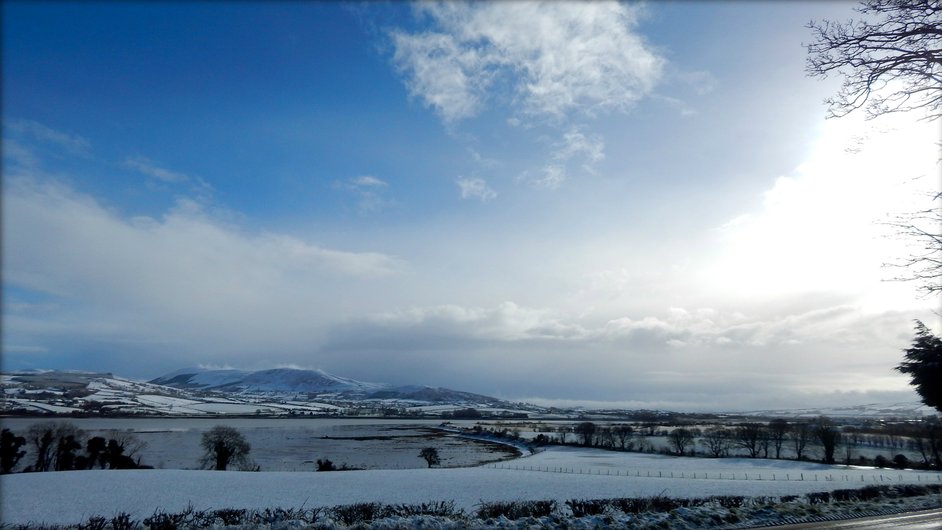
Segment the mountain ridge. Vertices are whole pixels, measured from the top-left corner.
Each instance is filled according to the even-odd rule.
[[[251,371],[224,369],[184,368],[153,379],[149,383],[182,389],[231,394],[257,393],[264,394],[305,394],[314,395],[333,394],[341,397],[371,400],[395,400],[434,403],[456,403],[472,405],[484,405],[505,404],[503,400],[479,394],[446,388],[421,385],[410,385],[396,386],[383,383],[372,383],[335,375],[319,369],[279,368]]]

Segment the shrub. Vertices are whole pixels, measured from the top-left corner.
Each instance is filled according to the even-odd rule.
[[[134,528],[135,524],[131,519],[129,514],[125,512],[121,512],[112,517],[111,521],[111,526],[112,530],[130,530]]]
[[[738,508],[743,506],[746,501],[746,497],[740,496],[715,496],[711,498],[711,499],[724,508]]]
[[[477,517],[484,520],[497,518],[502,516],[510,520],[531,517],[544,517],[549,515],[556,509],[556,502],[552,500],[545,500],[543,501],[516,501],[481,503],[477,512]]]
[[[222,521],[222,524],[229,526],[238,524],[244,521],[246,513],[246,510],[242,509],[220,509],[213,512],[214,516]]]
[[[392,515],[389,507],[375,502],[373,503],[359,503],[337,506],[330,508],[329,513],[333,519],[347,526],[351,526],[363,523],[363,524]]]
[[[894,455],[893,461],[894,467],[898,469],[903,469],[909,466],[909,459],[905,455],[901,454]]]
[[[155,511],[153,515],[144,519],[141,523],[150,530],[175,530],[179,528],[189,527],[188,523],[192,518],[193,512],[192,508],[189,508],[182,512],[175,514],[166,513],[159,510]]]
[[[327,471],[336,471],[336,467],[331,460],[325,458],[324,460],[318,459],[316,462],[316,471],[320,472]]]
[[[815,492],[805,495],[808,501],[811,505],[822,503],[826,503],[830,502],[831,496],[829,492]]]
[[[402,504],[390,507],[393,515],[401,517],[422,516],[429,516],[442,517],[454,519],[463,519],[465,515],[464,511],[455,507],[454,501],[441,501],[417,504]]]
[[[83,524],[78,525],[78,530],[104,530],[106,527],[108,521],[104,517],[98,516],[92,516]]]

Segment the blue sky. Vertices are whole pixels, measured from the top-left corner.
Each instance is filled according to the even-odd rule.
[[[882,281],[894,275],[880,265],[909,251],[878,222],[925,206],[923,192],[936,186],[938,126],[905,115],[868,122],[857,116],[825,121],[824,101],[840,80],[808,79],[803,71],[809,19],[853,17],[850,3],[361,3],[134,3],[6,2],[3,6],[3,369],[56,368],[103,370],[145,379],[188,365],[262,368],[281,364],[317,368],[364,380],[438,385],[539,402],[681,408],[745,408],[916,399],[893,368],[912,335],[912,318],[938,325],[931,300],[918,298],[914,285]]]

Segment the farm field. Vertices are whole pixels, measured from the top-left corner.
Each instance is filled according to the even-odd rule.
[[[483,467],[442,469],[372,470],[326,473],[254,472],[224,472],[185,470],[81,471],[5,475],[0,478],[0,508],[3,523],[78,523],[93,515],[111,516],[122,511],[140,519],[159,510],[170,512],[193,508],[199,510],[227,508],[263,509],[268,507],[307,508],[364,502],[413,503],[445,500],[469,511],[482,502],[516,500],[555,500],[562,505],[567,499],[665,496],[682,498],[721,495],[778,496],[852,488],[870,484],[940,483],[942,476],[935,473],[832,466],[802,462],[737,459],[702,459],[628,453],[614,453],[591,449],[553,447],[528,457]]]

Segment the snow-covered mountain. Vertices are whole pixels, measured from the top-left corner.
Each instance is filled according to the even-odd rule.
[[[270,369],[252,372],[227,369],[221,370],[194,368],[187,368],[153,379],[150,383],[185,389],[240,393],[279,393],[300,394],[349,393],[363,394],[386,388],[383,384],[369,383],[332,375],[320,370],[306,370],[287,368]]]
[[[367,396],[371,399],[387,399],[422,402],[437,403],[488,404],[500,404],[500,400],[487,396],[442,388],[436,388],[424,386],[404,386],[374,391]]]
[[[321,370],[307,370],[288,368],[271,369],[252,372],[227,369],[219,370],[187,367],[154,379],[148,382],[180,389],[204,391],[228,395],[241,395],[254,394],[290,396],[322,396],[326,395],[347,399],[434,404],[452,404],[466,406],[484,406],[501,405],[502,401],[492,397],[444,388],[412,385],[396,387],[380,383],[365,382],[333,375]]]
[[[284,368],[258,371],[220,370],[189,368],[175,371],[147,382],[137,382],[105,373],[53,370],[0,373],[0,392],[4,396],[0,413],[46,414],[157,415],[321,415],[394,413],[402,415],[433,414],[468,408],[488,410],[498,415],[521,412],[520,407],[486,396],[441,388],[418,386],[395,387],[336,376],[317,370],[303,370]]]

